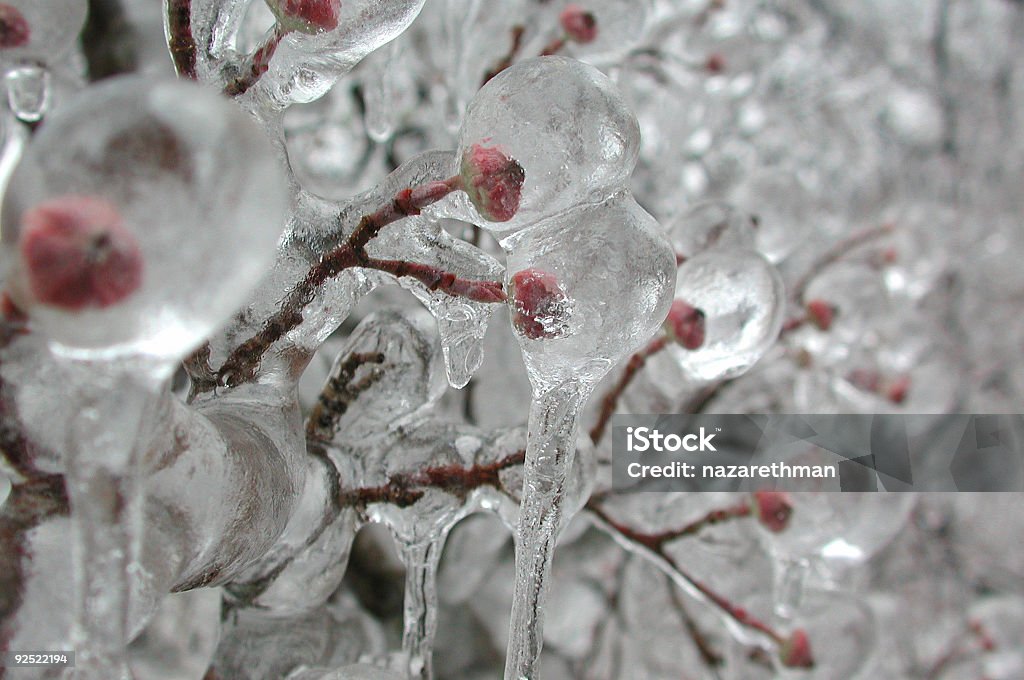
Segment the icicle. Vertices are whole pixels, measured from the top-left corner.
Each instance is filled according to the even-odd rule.
[[[489,320],[494,311],[494,305],[469,302],[445,296],[414,291],[421,300],[425,303],[436,320],[449,384],[456,388],[464,387],[480,367],[484,358],[482,344]]]
[[[141,480],[145,436],[154,421],[152,412],[157,400],[157,381],[139,381],[137,376],[111,372],[112,380],[102,380],[86,366],[81,373],[92,383],[80,400],[81,409],[69,426],[67,477],[69,498],[71,507],[75,602],[73,641],[79,652],[76,677],[86,680],[129,680],[131,676],[125,652],[128,635],[129,596],[133,566],[139,564],[142,541],[144,496]]]
[[[432,652],[437,620],[437,573],[448,531],[443,531],[437,538],[423,544],[403,547],[401,554],[406,570],[404,602],[403,650],[410,676],[427,680],[433,677],[432,662]]]
[[[395,95],[396,66],[401,54],[400,42],[395,41],[380,51],[364,82],[364,99],[366,108],[365,123],[367,133],[372,140],[380,144],[387,142],[395,131],[397,109],[394,105]]]
[[[535,396],[530,413],[525,468],[525,476],[516,545],[516,578],[505,672],[505,680],[535,679],[543,638],[543,607],[566,488],[567,479],[573,460],[579,416],[590,389],[581,383],[569,382]]]

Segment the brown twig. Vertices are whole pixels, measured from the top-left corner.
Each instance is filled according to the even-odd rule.
[[[404,217],[419,214],[421,209],[462,187],[458,176],[448,180],[428,183],[419,187],[403,189],[385,206],[363,217],[345,244],[325,254],[288,293],[277,312],[272,315],[257,334],[234,349],[218,372],[220,382],[231,387],[250,381],[254,378],[263,354],[276,342],[303,322],[303,309],[311,303],[321,285],[346,269],[357,267],[380,270],[395,275],[415,278],[432,288],[450,295],[487,303],[503,302],[506,298],[499,282],[463,279],[432,266],[393,260],[382,260],[369,257],[364,248],[386,226]]]
[[[524,25],[514,25],[511,30],[512,43],[509,52],[490,70],[486,73],[481,82],[481,87],[503,71],[512,65],[521,48],[523,35],[525,31]]]
[[[618,382],[603,397],[601,410],[597,420],[589,434],[592,442],[597,445],[602,439],[619,400],[629,385],[644,366],[648,358],[664,349],[668,343],[667,335],[662,334],[643,349],[631,356]]]
[[[656,558],[655,562],[666,565],[678,576],[739,625],[764,634],[780,647],[785,643],[786,638],[769,625],[753,615],[744,608],[735,604],[692,576],[680,566],[678,562],[665,551],[664,545],[667,541],[662,534],[646,534],[615,520],[598,505],[588,502],[586,507],[597,520],[597,526],[614,536],[619,537],[639,549]]]
[[[878,227],[867,229],[854,234],[842,240],[822,254],[795,283],[791,292],[791,298],[798,306],[802,307],[804,303],[803,297],[810,282],[827,267],[845,257],[850,251],[874,240],[892,233],[894,229],[893,224],[885,224]]]
[[[362,366],[369,364],[381,365],[385,360],[384,354],[379,352],[351,353],[344,361],[340,362],[334,374],[328,380],[307,420],[306,429],[307,439],[324,442],[332,439],[336,431],[338,421],[347,410],[352,401],[379,379],[380,373],[372,372],[359,381],[354,381],[355,372]]]
[[[191,79],[196,79],[197,48],[191,26],[191,0],[168,0],[167,10],[168,14],[168,45],[176,72],[181,76]]]
[[[707,637],[700,629],[683,602],[681,592],[669,578],[665,576],[670,594],[684,626],[705,665],[711,668],[716,668],[724,664],[724,657],[713,648]]]
[[[243,94],[259,81],[269,68],[269,64],[281,41],[286,34],[279,24],[276,24],[272,33],[261,43],[248,60],[242,70],[242,74],[228,83],[224,89],[224,93],[229,96],[238,96]]]
[[[525,460],[525,451],[519,451],[489,464],[477,465],[467,468],[452,464],[426,468],[417,472],[395,474],[390,477],[385,485],[374,487],[364,487],[341,491],[339,501],[340,507],[354,507],[363,508],[374,503],[387,503],[402,508],[415,504],[429,489],[438,489],[464,499],[470,491],[486,486],[502,489],[500,474],[504,470],[523,464]]]

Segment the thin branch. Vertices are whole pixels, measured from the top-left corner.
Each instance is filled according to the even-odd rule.
[[[881,226],[861,231],[842,240],[829,249],[816,260],[794,285],[791,294],[791,299],[802,307],[804,303],[803,297],[810,282],[826,268],[845,257],[849,251],[892,233],[894,229],[893,224],[885,224]]]
[[[461,187],[461,179],[453,178],[399,191],[389,203],[373,213],[363,216],[345,244],[323,255],[300,282],[287,294],[278,311],[271,316],[258,333],[235,348],[217,373],[222,384],[234,386],[250,381],[254,378],[263,355],[272,345],[301,324],[304,318],[302,310],[312,302],[316,293],[325,282],[347,269],[358,267],[380,270],[398,276],[413,277],[440,292],[481,302],[503,302],[505,297],[499,283],[464,279],[429,265],[370,258],[364,248],[386,226],[404,217],[419,214],[422,209]]]
[[[588,503],[586,507],[597,520],[596,525],[612,535],[624,540],[646,553],[656,558],[655,563],[667,565],[675,575],[679,576],[711,603],[739,625],[764,634],[780,647],[786,642],[786,638],[769,625],[753,615],[744,608],[735,604],[692,576],[677,563],[664,549],[665,539],[658,535],[645,534],[613,519],[597,504]]]
[[[642,369],[646,363],[647,359],[663,350],[668,345],[668,337],[664,334],[651,342],[643,349],[631,356],[627,363],[623,373],[619,380],[602,399],[602,407],[597,421],[589,433],[591,440],[595,445],[599,444],[614,413],[619,400],[631,382]]]
[[[191,0],[167,0],[168,24],[168,45],[176,72],[183,77],[196,80],[197,48],[191,27]]]
[[[374,503],[387,503],[402,508],[415,504],[429,489],[438,489],[464,499],[472,491],[485,485],[499,489],[503,488],[500,472],[525,463],[525,451],[519,451],[489,464],[477,465],[467,468],[456,465],[429,467],[417,472],[397,474],[390,476],[386,484],[375,487],[364,487],[341,491],[339,502],[340,507],[354,507],[363,508]]]

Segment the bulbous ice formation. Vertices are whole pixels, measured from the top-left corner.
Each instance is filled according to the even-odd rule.
[[[705,339],[698,349],[690,350],[677,346],[669,347],[670,356],[691,380],[706,381],[724,379],[743,373],[756,363],[773,344],[781,328],[785,304],[783,284],[777,270],[762,256],[754,250],[731,250],[715,248],[687,260],[679,268],[675,296],[705,313]]]
[[[639,150],[639,125],[609,79],[594,68],[572,59],[552,56],[522,61],[498,74],[480,90],[469,106],[459,134],[459,158],[464,157],[474,145],[497,147],[521,166],[525,175],[518,210],[511,219],[499,222],[474,220],[496,234],[505,234],[584,202],[600,201],[619,190],[631,175]]]
[[[212,92],[186,82],[155,83],[142,78],[120,78],[91,89],[57,113],[36,136],[12,178],[2,213],[8,287],[16,303],[27,311],[41,330],[68,353],[86,356],[148,355],[163,359],[180,358],[201,341],[242,303],[272,261],[284,222],[286,184],[280,162],[262,132],[245,114]]]
[[[629,197],[624,195],[599,204],[583,206],[522,231],[509,240],[508,270],[510,275],[527,270],[543,271],[557,282],[566,299],[559,305],[537,308],[556,309],[541,319],[524,320],[518,327],[520,342],[534,383],[550,385],[573,378],[594,385],[619,360],[639,349],[659,328],[667,314],[672,295],[676,263],[657,222]],[[545,332],[526,332],[541,325]],[[523,310],[516,310],[517,318],[523,316]]]

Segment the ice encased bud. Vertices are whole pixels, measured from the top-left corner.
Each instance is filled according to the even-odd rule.
[[[638,349],[658,331],[671,305],[676,262],[657,222],[626,194],[600,204],[583,206],[523,230],[509,239],[508,272],[541,271],[553,277],[566,300],[559,305],[560,319],[544,319],[544,327],[558,330],[533,339],[521,332],[518,336],[533,384],[555,384],[571,378],[588,383],[598,381],[617,361]]]
[[[775,341],[781,328],[784,309],[784,288],[778,272],[763,256],[752,250],[710,249],[684,262],[679,268],[676,287],[676,297],[705,312],[705,336],[703,344],[693,352],[677,346],[668,348],[672,357],[692,379],[709,381],[729,378],[743,373],[759,360]]]
[[[296,31],[309,34],[313,34],[334,30],[338,25],[338,19],[341,6],[341,0],[265,0],[278,22],[285,31]]]
[[[0,4],[0,61],[38,61],[50,64],[63,56],[73,47],[86,19],[87,11],[87,0],[7,0]]]
[[[130,77],[114,79],[87,90],[52,117],[33,139],[14,174],[3,205],[2,223],[7,285],[18,304],[30,314],[33,324],[66,353],[95,358],[139,354],[169,360],[182,357],[239,307],[272,261],[285,218],[286,182],[280,162],[258,125],[216,93],[191,83]],[[78,286],[78,291],[56,291],[65,286]]]
[[[525,177],[523,168],[515,159],[510,157],[499,148],[480,144],[473,144],[462,156],[460,171],[460,176],[463,188],[478,212],[486,219],[495,222],[506,222],[514,217],[519,207],[522,187]]]
[[[518,211],[506,222],[479,221],[482,227],[498,234],[507,233],[584,202],[595,202],[608,197],[624,186],[631,174],[637,159],[640,138],[638,123],[611,81],[596,69],[573,59],[551,56],[522,61],[498,74],[480,90],[469,105],[460,133],[458,154],[461,159],[477,144],[499,148],[522,167],[525,174]]]
[[[509,282],[509,300],[512,307],[512,325],[519,334],[530,339],[552,338],[560,336],[569,332],[568,318],[572,313],[571,304],[554,275],[538,269],[532,268],[515,273]]]
[[[71,311],[77,311],[88,308],[106,308],[119,303],[134,292],[141,284],[143,260],[136,239],[125,228],[119,211],[111,204],[101,199],[87,196],[63,196],[37,205],[23,214],[19,255],[25,271],[31,299],[45,305]]]

